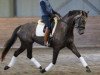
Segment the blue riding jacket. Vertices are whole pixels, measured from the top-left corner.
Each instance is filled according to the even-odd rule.
[[[53,15],[53,10],[48,0],[40,0],[41,13],[43,21],[44,21],[46,28],[47,26],[50,30],[51,29],[50,16],[52,13]]]

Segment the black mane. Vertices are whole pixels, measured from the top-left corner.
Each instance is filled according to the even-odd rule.
[[[78,14],[82,13],[82,15],[88,17],[88,13],[86,11],[80,10],[71,10],[73,11],[69,11],[67,15],[68,17],[74,15],[74,14]]]

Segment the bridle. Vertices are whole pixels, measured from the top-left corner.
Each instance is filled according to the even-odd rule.
[[[78,22],[78,23],[75,24],[75,28],[80,28],[85,29],[85,27],[81,25],[80,27],[80,25],[79,23],[78,25],[79,21],[83,19],[84,21],[85,22],[84,18],[85,19],[83,16],[81,16],[76,19]]]
[[[59,18],[59,20],[66,24],[68,23],[66,22],[61,18],[63,17]],[[76,19],[82,18],[80,17]]]

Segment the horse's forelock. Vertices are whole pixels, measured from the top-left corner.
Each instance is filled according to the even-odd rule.
[[[82,16],[82,12],[80,12],[80,14],[75,16],[74,18],[76,19]]]

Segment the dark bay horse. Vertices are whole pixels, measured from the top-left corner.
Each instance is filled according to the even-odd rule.
[[[19,48],[15,51],[14,55],[11,60],[11,62],[7,65],[9,66],[5,66],[4,70],[6,70],[13,66],[15,62],[18,55],[22,53],[26,48],[27,50],[27,56],[31,61],[31,62],[35,64],[37,68],[39,68],[41,73],[43,73],[50,70],[56,63],[57,58],[59,53],[62,48],[66,47],[70,49],[80,60],[82,64],[86,69],[87,72],[91,72],[90,67],[89,69],[88,65],[85,60],[77,50],[77,49],[74,43],[74,35],[73,30],[74,32],[74,27],[76,27],[78,31],[79,35],[84,34],[85,27],[87,16],[88,18],[88,13],[84,11],[80,10],[75,10],[71,11],[61,19],[57,21],[59,22],[58,23],[54,33],[51,40],[50,41],[51,46],[53,49],[53,56],[52,61],[46,68],[42,69],[42,67],[38,61],[32,56],[32,46],[35,41],[37,43],[43,45],[44,39],[43,41],[43,37],[40,37],[36,36],[36,27],[38,26],[33,23],[28,23],[20,26],[15,29],[11,37],[7,42],[2,53],[1,59],[3,59],[0,61],[3,61],[6,55],[11,47],[15,42],[17,38],[17,36],[20,40],[21,44],[20,48]]]

